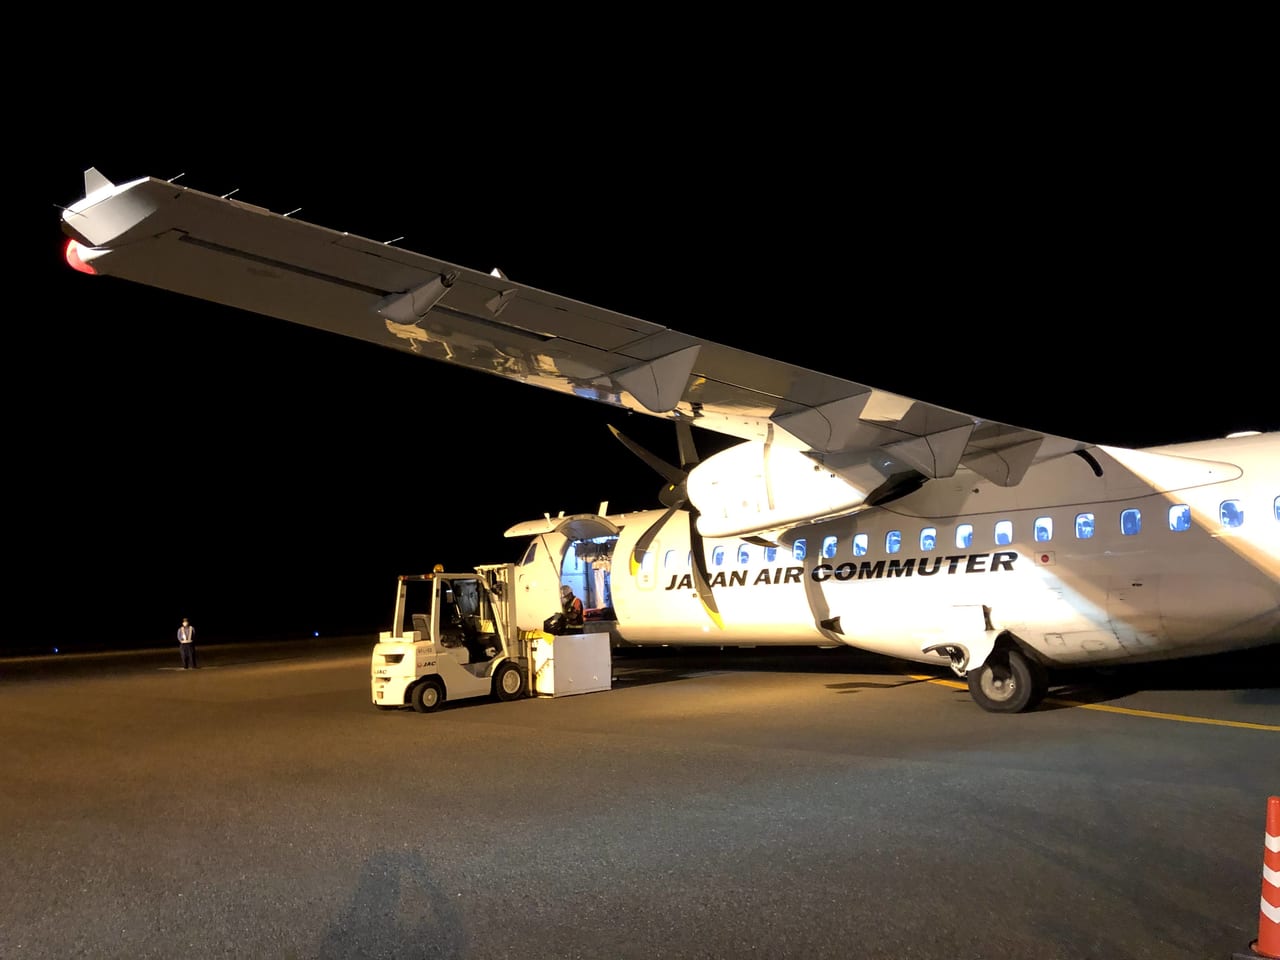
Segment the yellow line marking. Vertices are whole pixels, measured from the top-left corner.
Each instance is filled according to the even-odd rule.
[[[1156,719],[1162,719],[1193,723],[1280,732],[1280,726],[1193,716],[1172,714],[1119,707],[1101,704],[1091,704],[1053,698],[1047,698],[1048,702],[1053,702],[1068,706]]]
[[[1280,732],[1280,725],[1272,725],[1174,714],[1074,701],[1058,698],[1047,697],[1045,702],[1071,707],[1148,718],[1267,731]],[[922,675],[908,675],[913,679],[927,681],[955,689],[967,689],[967,683]]]
[[[968,690],[967,683],[959,681],[937,678],[939,677],[924,675],[908,675],[911,679],[930,682],[955,689]]]

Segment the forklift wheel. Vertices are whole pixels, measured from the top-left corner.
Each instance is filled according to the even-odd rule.
[[[516,664],[510,661],[506,661],[498,667],[494,677],[494,693],[500,701],[512,701],[520,698],[524,692],[524,678],[522,672]]]
[[[412,701],[414,710],[420,713],[426,713],[434,711],[444,699],[442,687],[438,680],[433,678],[423,681],[413,688]]]

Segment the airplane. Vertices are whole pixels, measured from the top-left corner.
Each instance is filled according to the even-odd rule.
[[[1102,445],[990,420],[744,351],[515,282],[499,270],[482,272],[152,177],[116,184],[91,167],[84,174],[84,197],[62,211],[66,262],[80,272],[110,276],[281,319],[668,421],[677,429],[679,463],[666,462],[619,433],[616,437],[664,479],[661,507],[646,511],[548,516],[509,527],[507,537],[529,538],[517,571],[522,630],[538,630],[567,582],[589,606],[589,627],[632,645],[851,647],[954,671],[981,709],[1002,714],[1030,710],[1047,694],[1051,670],[1190,657],[1263,645],[1280,640],[1280,433],[1262,431],[1138,450]],[[693,441],[696,430],[717,433],[731,445],[702,459]]]

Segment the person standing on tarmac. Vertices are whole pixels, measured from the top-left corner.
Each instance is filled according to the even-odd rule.
[[[182,623],[177,632],[177,637],[180,649],[183,669],[195,669],[199,666],[196,661],[194,642],[194,628],[189,622],[187,618],[183,618]]]

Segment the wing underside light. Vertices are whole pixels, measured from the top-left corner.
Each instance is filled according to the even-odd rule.
[[[914,477],[950,477],[964,467],[999,485],[1016,485],[1032,464],[1088,447],[1084,443],[986,420],[694,337],[663,326],[521,285],[500,273],[473,270],[390,245],[317,226],[229,197],[219,197],[151,177],[117,185],[92,168],[85,175],[85,197],[63,212],[63,230],[75,240],[75,258],[90,270],[313,327],[729,436],[757,446],[764,502],[777,490],[771,473],[788,459],[840,482],[826,484],[822,510],[857,510],[872,492]]]

